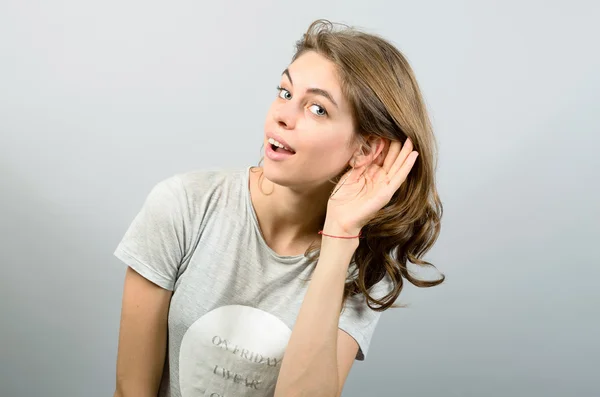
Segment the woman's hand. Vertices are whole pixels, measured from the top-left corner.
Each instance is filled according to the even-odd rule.
[[[412,143],[408,138],[404,145],[397,141],[391,142],[387,154],[383,151],[373,162],[348,171],[340,180],[334,189],[328,203],[324,233],[343,233],[347,235],[356,235],[364,225],[368,223],[376,214],[379,210],[385,206],[406,179],[417,158],[418,154],[413,148]]]

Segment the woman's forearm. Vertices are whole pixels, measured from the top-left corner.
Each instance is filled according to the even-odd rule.
[[[338,378],[337,347],[338,326],[345,282],[350,261],[358,245],[357,240],[335,239],[324,237],[318,262],[311,279],[284,355],[275,393],[276,397],[304,396],[319,397],[334,397],[338,395],[340,387]]]

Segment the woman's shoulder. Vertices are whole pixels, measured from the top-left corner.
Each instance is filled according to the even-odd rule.
[[[177,196],[180,201],[185,201],[188,205],[193,206],[204,203],[205,205],[216,199],[228,196],[242,197],[248,176],[249,167],[239,167],[237,168],[223,168],[195,169],[176,173],[158,182],[157,186],[159,190],[168,191],[170,196]]]
[[[224,186],[233,183],[237,184],[241,180],[246,177],[248,171],[248,167],[240,167],[238,168],[216,168],[198,169],[190,170],[174,174],[171,178],[180,182],[186,191],[190,193],[195,192],[205,192],[213,188]]]
[[[197,169],[174,173],[159,180],[151,190],[146,200],[145,206],[158,213],[164,214],[165,218],[177,214],[188,222],[195,222],[197,216],[204,217],[207,209],[214,206],[224,198],[228,198],[227,203],[232,197],[238,202],[243,195],[244,180],[247,176],[248,168],[233,168],[229,169]]]

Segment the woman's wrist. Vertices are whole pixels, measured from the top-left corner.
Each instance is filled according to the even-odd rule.
[[[344,257],[343,261],[349,263],[352,256],[359,245],[360,228],[345,227],[336,222],[330,221],[326,221],[322,231],[321,253],[327,255],[326,253],[330,253],[337,257]]]
[[[354,226],[348,226],[332,220],[326,220],[321,234],[324,235],[333,236],[341,238],[358,238],[361,234],[361,228]]]

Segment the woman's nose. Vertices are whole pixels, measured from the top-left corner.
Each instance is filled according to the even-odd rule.
[[[291,103],[287,103],[279,106],[274,113],[274,118],[277,123],[281,128],[288,129],[293,129],[295,126],[297,116],[296,115],[293,108]]]

